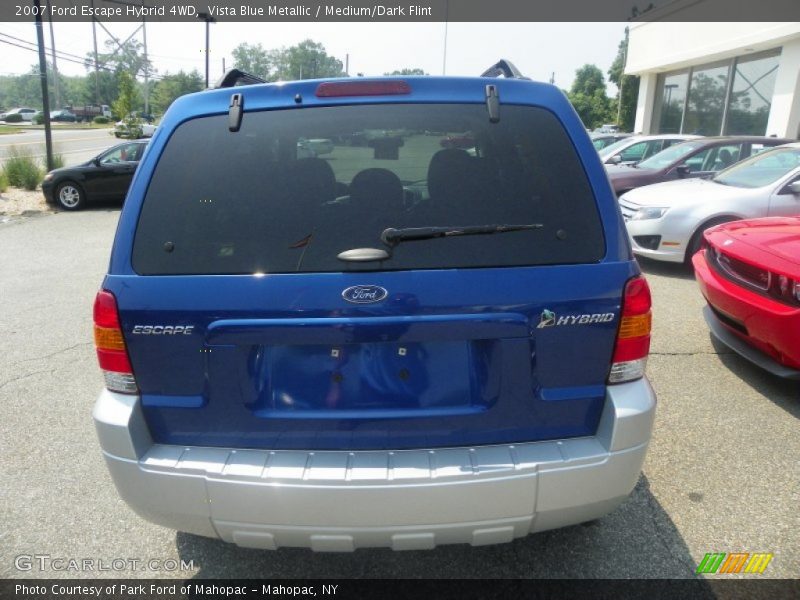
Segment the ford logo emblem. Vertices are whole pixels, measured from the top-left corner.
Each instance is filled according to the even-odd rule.
[[[353,303],[362,304],[379,302],[385,299],[389,292],[383,287],[371,285],[359,285],[346,288],[342,293],[343,300]]]

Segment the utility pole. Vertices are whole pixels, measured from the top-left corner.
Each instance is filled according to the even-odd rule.
[[[209,13],[203,12],[201,13],[197,13],[197,18],[204,21],[206,25],[205,40],[205,87],[209,88],[209,56],[210,34],[210,23],[216,23],[216,21]]]
[[[35,16],[38,48],[40,76],[42,93],[43,115],[45,132],[46,154],[47,167],[48,171],[53,169],[52,141],[47,78],[46,61],[42,23],[40,0],[34,0]]]
[[[346,54],[345,67],[345,75],[349,77],[349,53]]]
[[[53,73],[53,82],[55,98],[55,102],[54,109],[60,109],[61,105],[60,97],[59,80],[57,64],[55,50],[54,33],[51,6],[51,1],[47,0],[51,45],[51,58]]]
[[[95,105],[100,105],[99,80],[98,50],[97,47],[96,22],[96,18],[92,15],[92,26],[93,40],[94,56],[95,78]],[[94,15],[94,0],[91,0],[91,7]]]
[[[150,114],[149,105],[149,66],[147,52],[147,47],[146,24],[144,16],[144,10],[142,10],[142,23],[143,40],[144,62],[144,112],[148,115]],[[144,0],[141,0],[142,9],[144,8]]]
[[[622,68],[620,76],[620,83],[618,95],[618,100],[617,125],[621,127],[621,112],[623,96],[623,89],[625,78],[625,69],[626,65],[628,44],[629,28],[625,27],[625,44],[623,50],[623,59]]]
[[[442,75],[446,75],[446,68],[447,46],[448,29],[449,7],[449,0],[446,3],[445,27],[444,36],[443,60]]]

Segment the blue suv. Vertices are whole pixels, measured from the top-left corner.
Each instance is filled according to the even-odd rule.
[[[606,173],[580,120],[558,88],[524,79],[503,60],[481,77],[357,78],[266,84],[234,71],[215,89],[180,98],[170,107],[139,165],[122,211],[109,268],[94,308],[96,350],[106,385],[93,411],[100,444],[119,494],[141,517],[172,528],[255,548],[306,547],[321,551],[347,551],[362,547],[424,549],[447,543],[491,544],[601,517],[626,499],[637,481],[651,434],[656,398],[644,375],[651,328],[650,293],[634,259]]]

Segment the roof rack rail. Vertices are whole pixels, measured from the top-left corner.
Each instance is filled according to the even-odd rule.
[[[523,76],[513,63],[505,59],[502,59],[490,67],[480,75],[483,77],[498,77],[502,75],[506,78],[527,79],[527,77]]]
[[[267,81],[259,77],[243,71],[234,68],[229,70],[215,83],[214,88],[225,88],[234,87],[238,85],[245,85],[263,83],[267,83]]]

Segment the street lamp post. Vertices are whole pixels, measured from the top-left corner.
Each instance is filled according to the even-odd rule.
[[[203,12],[197,14],[197,18],[205,22],[206,26],[205,47],[205,87],[209,88],[209,52],[210,30],[210,23],[216,23],[216,20],[209,13]]]

